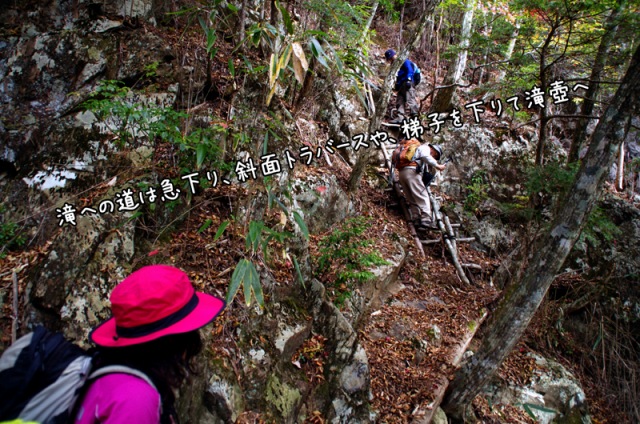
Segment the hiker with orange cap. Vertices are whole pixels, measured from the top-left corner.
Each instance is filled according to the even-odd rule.
[[[95,328],[89,338],[97,345],[90,384],[80,404],[76,409],[74,422],[78,424],[113,423],[131,423],[142,424],[175,423],[179,421],[174,405],[174,390],[178,389],[191,369],[191,361],[203,347],[197,330],[211,322],[225,307],[224,301],[211,295],[195,291],[186,273],[177,268],[166,265],[151,265],[139,269],[123,280],[113,291],[110,297],[112,317]],[[100,369],[109,370],[100,376]],[[117,372],[118,367],[122,367],[122,372]]]

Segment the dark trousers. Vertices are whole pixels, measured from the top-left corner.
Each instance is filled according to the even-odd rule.
[[[407,113],[410,116],[414,116],[418,114],[419,108],[416,99],[416,92],[412,83],[410,89],[406,88],[405,84],[401,84],[401,86],[397,93],[396,100],[396,108],[398,112],[398,116],[407,117]]]

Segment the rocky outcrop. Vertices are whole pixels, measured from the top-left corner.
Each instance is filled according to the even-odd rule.
[[[213,376],[207,390],[207,416],[214,422],[231,422],[243,411],[256,410],[278,422],[291,423],[302,422],[317,410],[332,423],[367,423],[373,421],[369,409],[370,383],[368,358],[358,339],[359,326],[370,309],[383,301],[396,283],[397,275],[405,257],[404,249],[398,244],[395,256],[389,259],[390,263],[372,271],[377,277],[352,298],[357,306],[341,311],[327,298],[324,286],[315,279],[306,283],[306,287],[287,287],[271,280],[273,296],[264,311],[252,310],[248,314],[253,325],[239,328],[235,337],[238,349],[230,354],[232,358],[242,364],[239,377],[229,370],[233,368],[228,361],[218,359],[210,362]],[[315,357],[322,365],[320,380],[311,382],[300,360],[311,361]],[[316,349],[316,356],[310,356],[302,347],[314,340],[322,340],[322,346]]]
[[[567,369],[557,362],[547,359],[532,353],[537,365],[532,372],[530,383],[525,386],[503,386],[491,385],[484,391],[493,404],[508,404],[524,408],[536,417],[537,422],[543,424],[555,423],[560,424],[571,424],[590,423],[591,421],[588,411],[585,394],[578,380]]]
[[[46,321],[50,328],[62,329],[67,337],[87,345],[89,331],[99,323],[110,315],[108,297],[113,287],[132,271],[126,266],[134,255],[134,226],[132,222],[127,222],[126,214],[117,220],[111,218],[93,217],[79,221],[73,231],[63,231],[56,237],[46,258],[33,270],[28,289],[31,301],[26,310],[27,317],[23,322],[30,324]]]

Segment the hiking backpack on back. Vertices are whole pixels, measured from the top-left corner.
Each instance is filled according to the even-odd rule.
[[[18,418],[35,421],[42,424],[64,423],[68,422],[77,399],[89,375],[92,360],[83,349],[66,340],[61,334],[51,332],[39,325],[35,331],[22,337],[6,350],[0,359],[0,421],[10,420]]]
[[[416,86],[420,83],[421,79],[421,71],[417,64],[413,63],[414,67],[414,77],[413,75],[414,86]]]
[[[58,424],[71,422],[78,402],[88,388],[88,381],[107,374],[116,373],[130,374],[142,379],[158,391],[152,381],[141,371],[121,365],[110,365],[92,371],[92,358],[82,349],[64,338],[62,334],[52,332],[39,325],[33,333],[28,334],[19,339],[6,350],[0,358],[0,422],[19,418],[26,421],[33,421],[43,424]]]
[[[400,170],[408,166],[417,166],[417,162],[413,161],[413,158],[417,149],[421,145],[420,141],[414,138],[414,139],[407,140],[399,145],[394,151],[392,155],[392,162],[396,168],[396,169]]]

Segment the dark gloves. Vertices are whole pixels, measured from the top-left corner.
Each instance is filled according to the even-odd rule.
[[[400,85],[396,83],[394,86],[394,91],[396,91],[396,92],[400,90]]]
[[[408,91],[409,90],[413,87],[412,81],[410,80],[406,80],[408,81],[405,81],[404,85],[406,90]]]

